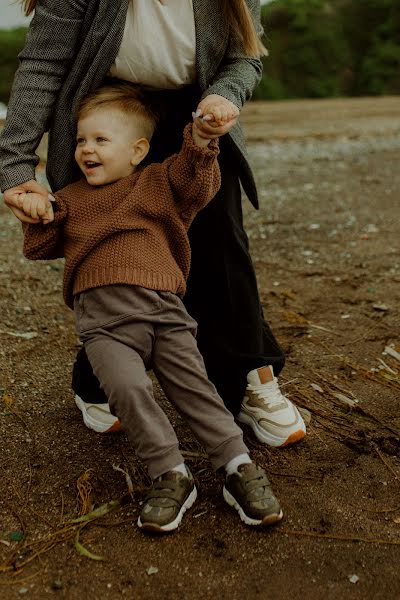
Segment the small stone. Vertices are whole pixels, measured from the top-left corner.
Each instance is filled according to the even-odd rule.
[[[379,231],[378,227],[374,224],[368,224],[364,229],[365,232],[368,233],[378,233]]]
[[[53,581],[51,585],[52,589],[56,590],[63,589],[63,584],[61,580],[59,579],[57,579]]]
[[[354,584],[355,584],[359,581],[359,577],[357,575],[353,574],[354,575],[349,576],[349,581]]]
[[[389,308],[386,304],[382,303],[375,303],[371,306],[375,309],[373,310],[385,312],[389,310]]]

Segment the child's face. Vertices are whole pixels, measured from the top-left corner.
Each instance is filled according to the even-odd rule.
[[[136,145],[142,141],[147,142],[137,134],[132,118],[127,117],[124,113],[118,110],[104,108],[90,112],[78,121],[77,141],[75,156],[77,163],[90,185],[98,186],[114,182],[133,173],[136,166],[140,163],[144,156],[138,156]]]

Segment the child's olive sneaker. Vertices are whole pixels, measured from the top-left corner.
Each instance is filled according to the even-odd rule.
[[[227,503],[238,511],[242,521],[248,525],[258,526],[263,525],[270,525],[282,520],[283,514],[277,499],[275,498],[264,470],[253,463],[249,464],[243,464],[238,467],[238,471],[226,477],[223,493],[224,498]]]
[[[138,520],[138,526],[144,530],[162,533],[170,532],[178,527],[186,510],[192,506],[197,497],[197,492],[192,475],[187,467],[188,477],[177,471],[169,471],[155,480],[150,491],[146,497],[144,505]]]

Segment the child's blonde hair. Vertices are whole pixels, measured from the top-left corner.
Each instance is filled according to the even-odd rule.
[[[154,132],[157,122],[157,116],[144,100],[143,94],[140,89],[126,82],[120,81],[116,82],[111,82],[102,86],[91,93],[84,98],[79,105],[77,113],[77,119],[80,120],[92,112],[103,108],[119,110],[127,116],[133,116],[140,127],[143,136],[150,140]]]
[[[249,9],[246,0],[221,0],[223,3],[223,8],[228,25],[233,35],[242,43],[245,54],[249,56],[260,56],[267,55],[268,52],[262,43],[254,26],[253,20]],[[27,16],[34,11],[38,0],[21,0],[25,13]]]

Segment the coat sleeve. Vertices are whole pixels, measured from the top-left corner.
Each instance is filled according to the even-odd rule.
[[[260,57],[250,57],[244,54],[240,46],[231,36],[228,45],[227,50],[218,70],[210,85],[201,96],[203,98],[211,94],[218,94],[228,99],[240,109],[251,96],[261,79],[263,66]],[[260,0],[245,0],[248,6],[252,16],[259,38],[263,33],[263,28],[261,24],[261,17]]]
[[[200,148],[194,143],[191,132],[193,124],[189,124],[185,127],[183,144],[179,153],[172,156],[163,163],[162,167],[166,168],[169,182],[176,204],[178,204],[181,217],[188,227],[196,214],[215,196],[221,186],[221,177],[217,157],[219,153],[219,146],[218,139],[212,140],[207,148]]]
[[[25,45],[19,56],[20,65],[16,73],[8,106],[6,122],[0,138],[0,188],[4,190],[35,178],[35,167],[40,161],[35,152],[44,133],[48,127],[59,91],[78,48],[79,36],[88,0],[38,0],[34,14],[27,35]]]
[[[41,223],[35,224],[29,224],[23,223],[22,225],[24,236],[24,241],[23,252],[25,257],[31,260],[50,260],[64,257],[64,222],[67,215],[67,207],[64,201],[56,195],[56,202],[54,205],[54,221],[46,225]]]

